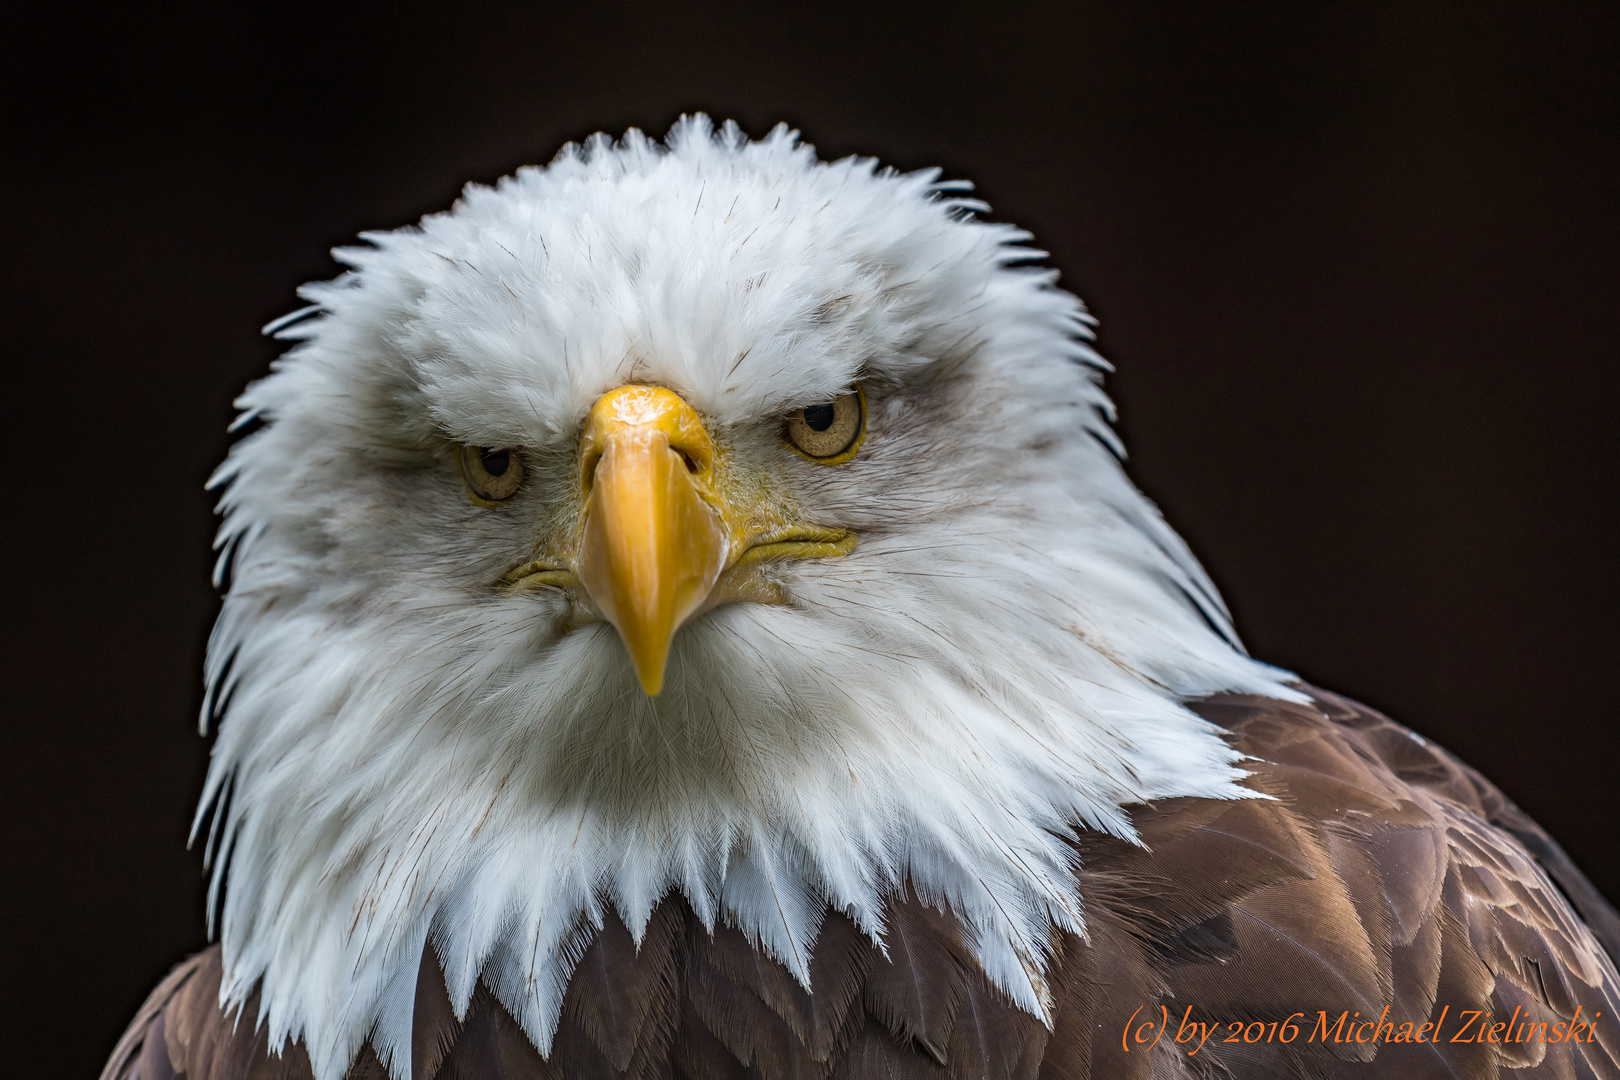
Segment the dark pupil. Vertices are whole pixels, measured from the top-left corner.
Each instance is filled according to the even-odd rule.
[[[823,432],[829,429],[835,420],[835,409],[833,403],[828,403],[804,408],[803,414],[804,421],[808,427],[817,432]]]
[[[480,453],[480,458],[483,468],[490,476],[499,477],[505,474],[509,467],[510,461],[510,453],[506,450],[496,450],[482,449]]]

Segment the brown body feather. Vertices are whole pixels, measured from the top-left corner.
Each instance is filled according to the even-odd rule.
[[[414,1080],[1060,1080],[1190,1077],[1620,1077],[1620,980],[1611,959],[1620,947],[1620,919],[1547,835],[1477,773],[1380,714],[1321,692],[1310,706],[1232,695],[1194,704],[1254,760],[1250,785],[1273,799],[1233,802],[1186,798],[1135,809],[1144,848],[1089,832],[1077,843],[1088,936],[1058,935],[1048,976],[1055,1011],[1052,1029],[1013,1005],[980,971],[951,917],[904,896],[891,905],[883,952],[840,913],[828,912],[812,953],[810,991],[729,927],[710,935],[677,896],[660,904],[640,947],[611,915],[575,969],[550,1057],[543,1059],[492,994],[480,987],[464,1020],[455,1019],[434,956],[423,955],[412,1052]],[[250,1001],[240,1022],[218,1008],[220,963],[217,947],[182,964],[153,993],[114,1052],[102,1080],[301,1080],[312,1075],[301,1045],[272,1056]],[[387,1074],[368,1046],[349,1073],[352,1080],[381,1080]],[[1443,1018],[1439,1039],[1395,1041]]]

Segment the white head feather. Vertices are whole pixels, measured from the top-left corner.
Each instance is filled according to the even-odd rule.
[[[437,949],[458,1011],[482,979],[545,1050],[581,940],[614,908],[638,937],[659,898],[677,889],[704,921],[734,923],[800,977],[827,904],[879,936],[884,902],[906,883],[964,919],[987,973],[1027,1010],[1046,1015],[1042,975],[1051,926],[1082,927],[1066,836],[1080,827],[1133,836],[1123,805],[1179,795],[1244,797],[1235,753],[1181,700],[1228,688],[1292,697],[1285,674],[1244,657],[1214,588],[1180,540],[1123,474],[1084,310],[1010,226],[988,224],[933,171],[899,176],[862,159],[823,164],[784,127],[757,143],[699,117],[678,124],[662,147],[633,130],[616,146],[601,136],[489,188],[471,186],[453,210],[337,253],[351,272],[301,291],[318,315],[280,332],[299,343],[239,403],[268,426],[237,443],[218,475],[232,580],[209,650],[210,707],[224,710],[203,806],[214,807],[226,999],[239,1003],[260,983],[273,1046],[303,1036],[320,1080],[336,1080],[368,1036],[395,1077],[409,1076],[411,1006],[423,942]],[[583,417],[600,394],[632,381],[679,392],[735,454],[785,487],[807,520],[857,531],[853,555],[778,566],[790,605],[723,604],[678,632],[663,694],[647,698],[607,623],[564,631],[565,604],[548,591],[499,592],[490,583],[528,558],[570,481]],[[802,462],[780,445],[782,414],[849,389],[858,378],[870,389],[869,437],[857,460],[833,469]],[[529,464],[524,495],[493,512],[468,501],[453,456],[458,443],[521,447]]]

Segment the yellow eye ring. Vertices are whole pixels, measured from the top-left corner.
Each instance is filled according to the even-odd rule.
[[[512,497],[521,485],[524,473],[521,457],[516,450],[464,445],[458,448],[457,458],[466,491],[473,502],[483,507],[495,507]]]
[[[802,408],[788,415],[785,427],[785,441],[801,457],[820,465],[838,465],[853,459],[861,448],[866,432],[866,401],[863,388],[858,383],[853,392],[844,394],[827,403]]]

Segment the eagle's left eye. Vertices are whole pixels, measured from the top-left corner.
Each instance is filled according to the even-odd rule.
[[[823,464],[838,464],[853,458],[864,436],[865,406],[864,395],[858,387],[855,392],[841,395],[830,402],[805,407],[788,415],[786,436],[791,445],[803,455]]]
[[[523,469],[519,454],[514,450],[466,445],[460,448],[459,459],[465,486],[471,498],[480,505],[491,506],[504,501],[515,494],[522,482]]]

